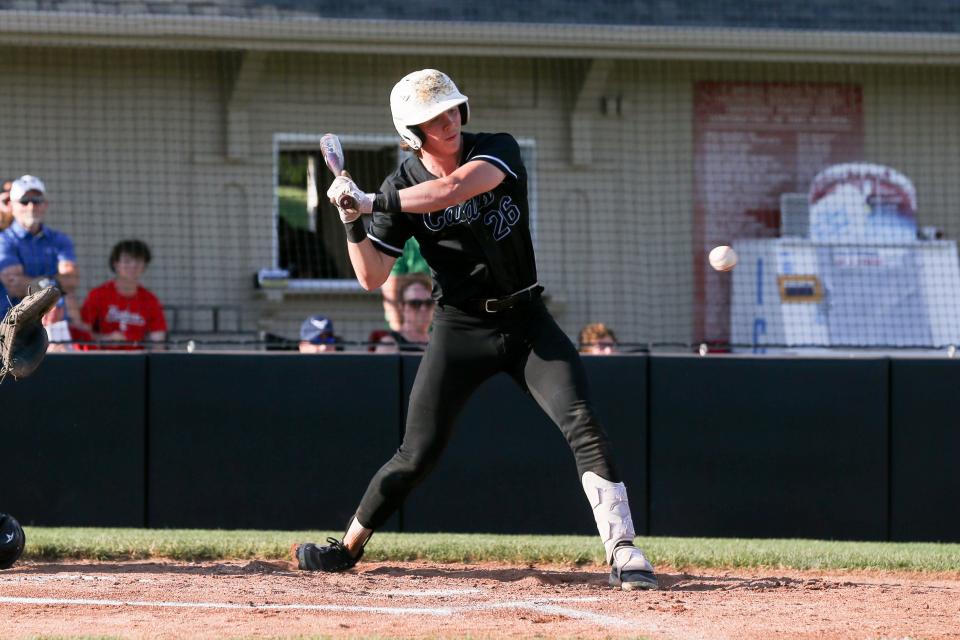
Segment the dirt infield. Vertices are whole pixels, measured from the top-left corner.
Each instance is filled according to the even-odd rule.
[[[0,574],[0,638],[15,638],[42,635],[108,635],[133,638],[209,638],[313,635],[431,638],[456,636],[487,637],[595,638],[644,636],[652,638],[960,638],[960,575],[859,572],[805,572],[786,570],[686,571],[662,570],[662,591],[624,593],[607,588],[603,567],[519,567],[495,564],[443,565],[416,563],[362,563],[355,572],[333,575],[298,572],[285,562],[192,563],[165,562],[24,563]]]

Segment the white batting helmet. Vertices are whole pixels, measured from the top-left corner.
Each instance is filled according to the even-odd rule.
[[[411,149],[416,150],[421,148],[423,141],[415,126],[428,121],[455,106],[459,106],[461,115],[461,123],[466,124],[469,119],[468,97],[462,94],[451,79],[443,72],[433,69],[423,69],[409,74],[400,80],[391,91],[390,102],[393,120],[398,133]]]

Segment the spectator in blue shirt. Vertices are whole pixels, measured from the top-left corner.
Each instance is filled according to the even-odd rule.
[[[48,208],[45,185],[39,178],[25,174],[12,183],[10,194],[13,222],[0,236],[0,316],[4,315],[10,306],[26,295],[28,286],[40,278],[54,278],[63,292],[68,318],[80,320],[75,294],[79,281],[73,242],[67,235],[45,226],[43,222]]]

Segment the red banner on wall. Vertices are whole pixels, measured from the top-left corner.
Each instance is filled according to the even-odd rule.
[[[780,227],[779,203],[781,193],[807,193],[814,175],[826,167],[837,163],[863,160],[862,91],[857,85],[817,83],[747,83],[701,82],[694,86],[695,219],[694,240],[697,341],[723,344],[729,341],[730,275],[714,272],[705,259],[713,246],[734,244],[738,238],[778,237]]]

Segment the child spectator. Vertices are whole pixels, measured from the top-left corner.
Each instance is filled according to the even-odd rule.
[[[139,284],[152,257],[148,246],[140,240],[124,240],[114,246],[110,255],[110,268],[117,276],[90,291],[81,309],[82,320],[88,325],[96,342],[122,342],[127,344],[98,347],[108,349],[141,349],[145,342],[159,343],[166,339],[167,326],[161,304],[154,294]]]
[[[610,355],[618,352],[618,342],[615,333],[603,323],[598,322],[588,324],[581,329],[579,336],[579,351],[584,354],[601,355]]]

